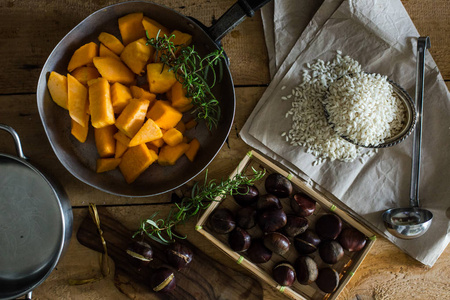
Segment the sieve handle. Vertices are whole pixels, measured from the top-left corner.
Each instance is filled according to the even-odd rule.
[[[419,37],[417,43],[417,57],[416,84],[415,97],[417,116],[417,120],[415,132],[413,138],[412,165],[411,177],[410,204],[411,207],[419,207],[419,187],[420,169],[421,147],[422,132],[423,110],[424,84],[425,70],[425,50],[430,48],[430,40],[428,36],[426,37]]]
[[[23,159],[27,159],[27,158],[24,154],[22,149],[21,142],[19,136],[15,130],[11,127],[7,125],[1,124],[0,125],[0,129],[4,130],[10,133],[13,138],[18,156]]]

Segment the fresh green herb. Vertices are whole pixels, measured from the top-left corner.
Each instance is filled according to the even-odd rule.
[[[187,91],[186,97],[192,98],[192,103],[195,108],[193,113],[197,115],[197,119],[204,120],[209,130],[217,127],[221,112],[218,101],[211,90],[215,86],[216,82],[222,80],[224,58],[223,49],[218,49],[208,54],[202,58],[194,49],[194,46],[175,45],[173,42],[174,35],[169,36],[159,37],[159,32],[155,38],[149,38],[147,34],[147,45],[153,46],[160,61],[169,67],[176,75],[177,79]],[[216,75],[216,65],[219,73]]]
[[[253,174],[248,176],[238,172],[234,177],[220,181],[218,184],[214,179],[207,182],[207,170],[204,182],[201,186],[197,181],[193,187],[190,196],[183,197],[179,203],[175,203],[175,207],[171,210],[169,214],[165,219],[161,218],[157,218],[158,212],[156,212],[146,220],[142,221],[139,230],[133,235],[133,239],[138,234],[145,235],[158,242],[164,244],[168,244],[174,241],[174,237],[182,239],[187,237],[176,235],[172,230],[176,225],[185,223],[190,218],[195,215],[201,210],[207,209],[213,201],[219,201],[228,195],[237,195],[239,186],[244,185],[251,185],[262,178],[265,174],[265,170],[259,171],[253,169]]]

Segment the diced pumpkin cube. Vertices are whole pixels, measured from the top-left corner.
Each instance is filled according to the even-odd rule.
[[[120,158],[125,152],[128,148],[128,146],[122,143],[118,140],[116,140],[116,149],[114,157],[116,158]]]
[[[163,138],[164,142],[170,146],[174,146],[180,143],[183,139],[183,135],[181,132],[174,128],[171,128],[164,133]]]
[[[159,148],[154,145],[150,143],[146,143],[146,146],[151,150],[153,150],[157,155],[159,151]]]
[[[180,112],[183,113],[188,111],[190,110],[195,106],[191,103],[185,106],[175,108]]]
[[[129,148],[123,155],[119,167],[127,183],[131,183],[135,181],[137,177],[145,171],[158,157],[158,156],[154,151],[149,149],[145,144],[141,144],[134,147]]]
[[[160,138],[164,136],[161,130],[152,119],[148,119],[131,140],[129,146],[130,147],[149,142]]]
[[[180,143],[174,146],[166,145],[164,145],[160,150],[158,159],[158,163],[163,166],[175,165],[176,161],[188,150],[189,146],[187,143]]]
[[[129,102],[129,100],[133,98],[130,89],[126,86],[125,86],[118,82],[116,82],[111,85],[111,99],[113,107],[114,113],[119,114],[122,112],[125,107]]]
[[[197,122],[195,119],[193,119],[189,121],[185,124],[186,130],[187,130],[191,129],[197,126],[198,123]]]
[[[163,26],[159,23],[154,20],[144,16],[142,22],[144,28],[148,39],[154,38],[158,37],[157,36],[159,32],[159,37],[164,37],[164,35],[169,36],[170,32],[167,28]]]
[[[192,35],[185,33],[182,32],[178,30],[173,30],[171,34],[175,36],[172,41],[173,42],[175,46],[180,45],[184,46],[188,46],[191,44],[192,40]]]
[[[100,44],[99,51],[99,56],[102,57],[110,57],[115,59],[120,60],[120,57],[104,45],[102,44]]]
[[[171,102],[173,107],[177,108],[184,107],[192,103],[192,98],[187,98],[186,95],[187,91],[186,90],[181,83],[177,81],[172,87],[171,90]]]
[[[87,65],[93,62],[93,58],[97,56],[98,54],[98,47],[96,43],[92,42],[89,43],[84,45],[77,49],[72,56],[70,60],[67,68],[69,72],[71,72],[77,68],[83,66]]]
[[[130,86],[131,93],[133,97],[134,98],[138,99],[143,98],[151,101],[151,102],[155,100],[156,99],[156,95],[140,87],[136,86]]]
[[[123,144],[127,147],[128,147],[131,140],[128,136],[125,135],[122,131],[118,131],[114,136],[115,139]]]
[[[111,100],[110,91],[110,86],[108,82],[105,78],[101,77],[88,82],[89,88],[89,109],[91,116],[91,122],[94,128],[101,128],[115,123],[114,111]]]
[[[200,145],[199,141],[195,138],[189,143],[189,147],[185,154],[190,161],[193,162],[197,154],[200,147]]]
[[[153,145],[158,148],[162,147],[165,143],[163,139],[164,138],[159,138],[159,139],[149,142],[149,144]]]
[[[183,134],[185,133],[186,129],[185,125],[183,121],[178,122],[177,125],[173,128],[175,128]]]
[[[143,99],[131,99],[128,104],[124,109],[117,119],[116,123],[116,127],[126,135],[130,138],[133,138],[134,136],[139,130],[144,123],[147,111],[149,104],[149,100]]]
[[[86,85],[89,81],[97,78],[101,76],[95,67],[86,66],[88,67],[80,67],[71,72],[71,75],[75,77],[78,81],[84,85]]]
[[[111,82],[119,82],[126,85],[132,84],[135,80],[135,76],[133,72],[121,61],[111,57],[96,57],[92,60],[95,66],[101,75],[101,76]]]
[[[63,108],[67,110],[68,108],[68,88],[67,77],[56,72],[52,71],[49,76],[49,78],[47,84],[48,89],[53,101],[58,105]]]
[[[150,92],[155,94],[164,93],[168,91],[177,80],[173,71],[169,71],[169,67],[162,63],[151,63],[147,65],[147,79],[149,84],[149,88]]]
[[[86,87],[82,84],[74,77],[68,73],[67,77],[68,83],[68,108],[70,117],[79,124],[84,127],[88,126],[88,123],[86,123],[86,118],[88,102],[88,91]]]
[[[71,120],[71,133],[79,142],[83,143],[86,141],[89,129],[89,126],[82,126],[78,123],[72,119]],[[87,114],[85,115],[86,119],[86,124],[88,124],[89,120],[89,115]]]
[[[98,158],[96,164],[96,171],[97,173],[101,173],[113,170],[117,168],[121,161],[121,158]]]
[[[110,157],[115,155],[116,149],[115,150],[116,144],[116,140],[114,139],[114,135],[118,129],[113,125],[108,126],[94,129],[95,141],[96,147],[100,157]]]
[[[128,44],[121,53],[120,58],[134,73],[139,75],[144,72],[144,68],[147,64],[154,51],[154,48],[146,45],[146,38],[142,38]]]
[[[132,13],[124,16],[118,19],[119,30],[121,35],[122,39],[124,45],[128,45],[129,43],[141,38],[145,37],[145,31],[144,27],[142,23],[143,17],[143,13],[141,12],[139,13]]]
[[[99,41],[116,55],[120,55],[124,48],[124,46],[120,40],[118,38],[111,34],[105,32],[101,32],[98,38]]]
[[[162,128],[167,130],[171,128],[175,127],[182,117],[182,113],[181,113],[174,108],[166,101],[158,100],[152,107],[148,112],[147,117],[154,120],[157,125]]]

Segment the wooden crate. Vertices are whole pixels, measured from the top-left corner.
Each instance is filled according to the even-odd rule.
[[[217,234],[208,227],[208,218],[217,207],[223,207],[235,212],[241,207],[234,200],[232,196],[228,196],[220,201],[220,197],[207,209],[197,223],[196,229],[221,250],[230,256],[233,260],[271,286],[293,299],[335,299],[349,281],[373,245],[376,239],[374,233],[358,222],[323,195],[273,162],[254,151],[250,151],[239,164],[230,176],[231,179],[236,173],[253,174],[252,168],[259,170],[266,170],[266,176],[255,184],[261,195],[265,194],[264,183],[266,177],[271,173],[279,173],[290,179],[294,187],[294,191],[302,191],[317,201],[316,209],[313,215],[307,217],[311,228],[314,228],[315,221],[323,214],[332,212],[341,218],[345,227],[352,227],[363,233],[368,238],[365,247],[357,252],[350,252],[346,250],[343,258],[337,263],[332,266],[340,275],[340,282],[338,288],[331,294],[324,293],[314,283],[310,285],[302,285],[297,281],[290,287],[280,286],[272,277],[272,269],[277,263],[287,260],[293,264],[299,255],[292,244],[289,251],[283,256],[274,253],[270,261],[262,264],[254,264],[247,258],[245,253],[234,252],[228,245],[228,234],[224,235]],[[320,258],[317,251],[310,255],[316,262],[319,268],[327,266]],[[248,231],[252,238],[262,236],[263,232],[256,226]],[[280,199],[286,214],[292,213],[288,198]]]

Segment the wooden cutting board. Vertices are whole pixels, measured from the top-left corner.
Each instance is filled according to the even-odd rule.
[[[182,241],[194,251],[194,258],[189,267],[180,271],[175,271],[177,286],[172,292],[166,294],[156,293],[151,290],[150,284],[151,268],[143,268],[139,269],[130,263],[128,255],[125,251],[132,240],[133,232],[112,217],[105,208],[97,207],[103,236],[106,241],[108,254],[115,262],[115,277],[120,276],[128,277],[142,288],[149,291],[146,299],[246,299],[254,300],[263,298],[263,292],[260,283],[253,279],[215,261],[187,241]],[[96,227],[89,214],[83,221],[77,233],[77,239],[81,244],[98,252],[103,252],[103,247]],[[156,268],[162,265],[166,265],[164,252],[165,246],[148,239],[147,243],[151,244],[154,252],[154,259],[151,263],[151,267]]]

